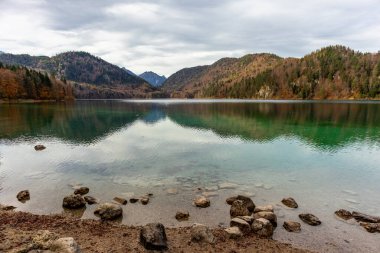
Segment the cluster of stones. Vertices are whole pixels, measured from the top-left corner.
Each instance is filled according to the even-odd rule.
[[[98,216],[103,220],[114,220],[122,217],[123,213],[123,209],[122,209],[121,205],[125,205],[129,202],[127,199],[120,197],[116,197],[112,199],[116,202],[115,203],[107,202],[99,204],[93,213]],[[98,204],[98,200],[91,196],[83,196],[89,193],[89,187],[79,187],[75,189],[73,194],[64,197],[62,207],[69,209],[78,209],[85,208],[86,203],[90,205],[94,204]],[[136,203],[139,201],[144,205],[148,205],[150,198],[153,194],[149,193],[139,198],[130,198],[130,203]]]
[[[36,235],[32,238],[32,242],[23,249],[17,252],[55,252],[76,253],[80,253],[81,251],[79,246],[76,242],[72,237],[67,237],[61,238],[56,234],[47,230],[41,230],[36,233]]]
[[[356,211],[352,212],[342,209],[341,209],[337,211],[336,210],[335,215],[344,220],[346,220],[355,219],[364,229],[370,233],[380,233],[380,217],[365,214],[360,212],[356,212]]]
[[[254,233],[261,237],[267,238],[271,238],[274,230],[277,226],[277,218],[274,213],[273,206],[269,205],[265,206],[255,206],[254,202],[248,197],[241,195],[231,197],[226,200],[227,204],[231,205],[230,210],[231,221],[230,222],[230,227],[225,229],[230,238],[237,238],[250,233]]]

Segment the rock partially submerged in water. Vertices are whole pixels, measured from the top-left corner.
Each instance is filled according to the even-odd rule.
[[[361,226],[367,230],[367,232],[372,233],[380,233],[380,223],[374,223],[364,222],[360,222],[360,226]]]
[[[184,210],[180,210],[179,212],[178,210],[175,216],[175,218],[179,221],[184,221],[189,219],[189,212]]]
[[[41,151],[47,148],[43,145],[39,144],[40,145],[37,145],[33,148],[37,151]]]
[[[301,224],[299,222],[291,221],[285,221],[283,225],[284,228],[289,232],[295,232],[297,233],[301,231]]]
[[[210,200],[207,198],[203,196],[197,196],[194,200],[194,205],[201,208],[205,208],[210,206]]]
[[[256,219],[263,218],[270,221],[274,227],[277,227],[277,217],[273,212],[269,212],[263,211],[262,212],[258,212],[254,214],[253,218]]]
[[[94,214],[100,216],[101,219],[104,220],[114,220],[120,217],[122,217],[123,211],[120,205],[115,204],[111,203],[103,203],[98,206],[94,212]]]
[[[210,229],[206,226],[202,224],[194,224],[191,228],[191,240],[197,242],[202,242],[213,243],[215,242],[215,238]]]
[[[78,209],[82,208],[86,205],[86,201],[84,199],[81,195],[77,195],[73,194],[74,195],[71,195],[64,197],[63,202],[63,207],[70,209]]]
[[[282,201],[281,202],[286,206],[290,208],[298,208],[298,204],[293,198],[289,197],[287,198],[282,199]]]
[[[251,227],[253,232],[260,236],[260,237],[267,238],[271,238],[273,235],[273,226],[271,222],[270,221],[263,218],[259,218],[254,220]]]
[[[76,189],[75,188],[74,194],[85,195],[88,193],[89,193],[89,188],[87,187],[80,187]]]
[[[130,198],[129,202],[130,200],[130,203],[136,203],[141,199],[137,198]]]
[[[84,200],[90,205],[99,203],[97,202],[99,201],[95,198],[91,196],[84,196]]]
[[[167,239],[165,231],[165,227],[160,223],[150,223],[143,227],[140,231],[140,243],[148,250],[165,250],[168,248],[167,243]]]
[[[342,219],[347,220],[352,219],[353,217],[352,213],[344,209],[340,209],[340,210],[335,211],[335,215]]]
[[[238,195],[236,196],[231,197],[227,199],[226,200],[227,204],[232,205],[234,201],[239,200],[243,201],[244,203],[244,204],[251,214],[254,211],[255,207],[255,205],[251,198],[248,197],[243,195]]]
[[[150,200],[148,196],[144,196],[139,199],[142,205],[147,205],[149,203],[149,199]]]
[[[238,218],[233,218],[230,222],[230,226],[233,227],[238,227],[243,234],[249,234],[251,232],[251,228],[250,224],[246,221],[242,219]]]
[[[120,204],[125,205],[129,202],[124,198],[118,197],[114,197],[113,200],[119,203]]]
[[[20,191],[17,195],[18,196],[16,196],[19,201],[22,202],[27,202],[25,201],[30,200],[30,194],[28,190],[22,190],[24,191]]]
[[[353,211],[352,214],[355,219],[356,220],[360,222],[379,223],[380,223],[380,217],[368,215],[363,213]]]
[[[320,222],[319,218],[312,214],[306,213],[308,214],[299,214],[299,218],[306,223],[312,226],[317,226],[321,224],[321,220]]]

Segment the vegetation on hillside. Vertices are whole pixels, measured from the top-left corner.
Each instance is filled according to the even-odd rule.
[[[183,76],[180,81],[174,82],[176,73],[167,79],[171,86],[171,93],[175,96],[198,97],[233,98],[257,98],[262,99],[277,98],[300,99],[331,99],[354,98],[360,99],[380,97],[380,54],[360,53],[343,46],[330,46],[310,54],[300,59],[290,58],[285,59],[272,55],[264,54],[250,55],[237,59],[223,59],[210,66],[206,66],[207,70],[198,76]]]
[[[48,100],[54,100],[73,99],[73,92],[71,86],[62,81],[51,78],[48,74],[29,69],[25,67],[11,66],[7,66],[1,63],[0,64],[0,99],[25,99]]]

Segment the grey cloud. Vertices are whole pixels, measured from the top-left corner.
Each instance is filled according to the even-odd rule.
[[[128,68],[137,73],[149,70],[168,75],[183,67],[208,64],[224,56],[240,56],[245,53],[264,52],[271,52],[284,56],[301,56],[311,51],[330,44],[343,44],[364,51],[378,51],[380,43],[380,7],[377,0],[302,0],[213,0],[209,1],[197,0],[126,1],[120,0],[62,0],[58,1],[36,0],[0,0],[0,32],[6,30],[7,34],[2,33],[0,40],[1,50],[18,53],[52,54],[68,50],[85,50],[104,58],[111,62]],[[10,30],[3,25],[17,23],[17,29]],[[36,33],[27,32],[35,26]],[[25,24],[29,19],[34,21]]]

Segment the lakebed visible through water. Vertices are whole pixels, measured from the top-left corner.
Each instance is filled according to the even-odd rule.
[[[273,238],[318,251],[353,252],[374,252],[380,248],[379,234],[370,234],[354,222],[344,222],[334,217],[334,211],[342,208],[359,211],[374,215],[380,214],[380,102],[253,101],[228,100],[99,100],[65,103],[17,104],[0,104],[0,203],[15,206],[20,210],[40,214],[68,212],[62,209],[62,198],[73,191],[72,186],[81,185],[90,187],[90,195],[104,201],[111,201],[115,196],[127,197],[153,193],[151,200],[147,206],[128,203],[124,208],[123,224],[141,225],[151,222],[161,222],[167,226],[185,226],[196,222],[214,226],[222,225],[229,226],[229,206],[224,202],[227,197],[237,194],[249,195],[257,205],[273,203],[280,224]],[[282,227],[283,220],[297,220],[300,212],[310,212],[322,219],[322,225],[314,228],[302,222],[302,232],[298,234],[285,231]],[[207,194],[211,200],[210,208],[201,209],[191,206],[194,196]],[[291,210],[281,204],[281,199],[290,196],[295,198],[299,205],[299,209]],[[190,213],[190,220],[180,223],[173,218],[178,209],[187,209]],[[31,194],[31,199],[25,203],[17,202],[16,193],[27,188]],[[74,214],[84,218],[94,218],[93,213],[95,206],[88,205],[86,209]],[[34,150],[35,144],[44,144],[48,149],[38,152]]]

